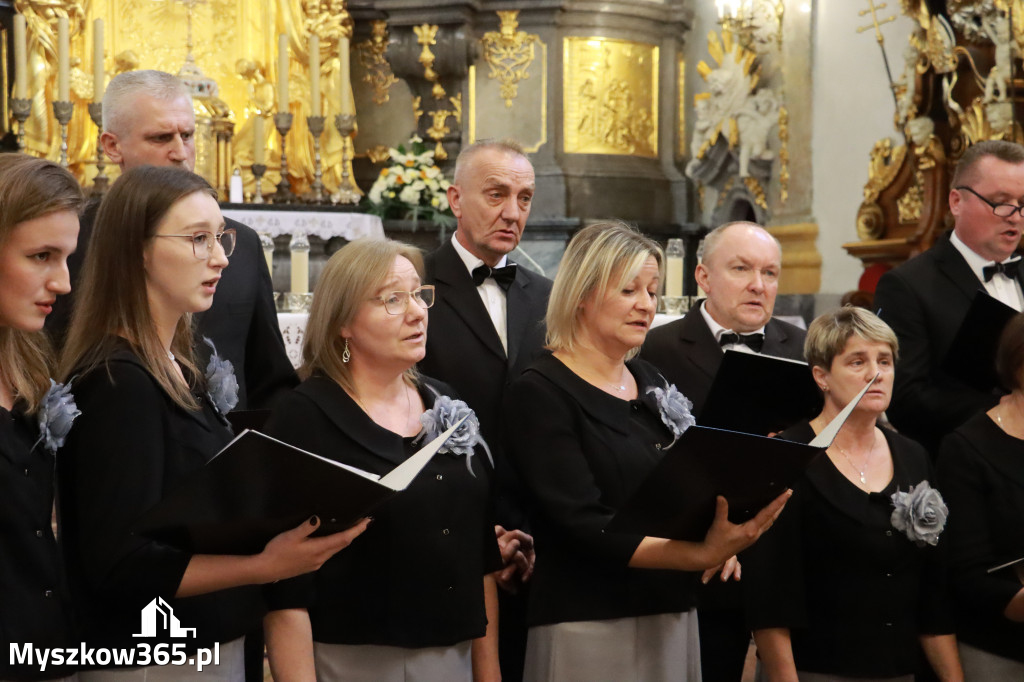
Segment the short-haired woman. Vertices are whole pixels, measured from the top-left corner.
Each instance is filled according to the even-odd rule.
[[[330,560],[311,578],[280,586],[267,619],[267,644],[275,680],[312,679],[324,680],[355,682],[400,682],[408,679],[446,681],[492,680],[498,678],[496,582],[491,573],[501,567],[491,508],[492,464],[478,436],[480,426],[473,415],[405,490],[376,509],[372,526],[351,548]],[[422,259],[417,248],[391,240],[357,240],[332,255],[317,283],[303,349],[302,384],[276,406],[266,427],[268,434],[301,448],[378,475],[385,475],[471,410],[444,384],[417,374],[415,364],[424,357],[433,287],[421,283]]]
[[[4,645],[45,649],[74,645],[70,605],[57,545],[50,525],[54,493],[54,455],[66,433],[74,408],[50,387],[54,361],[41,328],[57,297],[71,291],[66,262],[77,242],[82,194],[75,177],[52,162],[19,154],[0,154],[0,373],[0,639]],[[43,672],[34,664],[17,665],[12,652],[5,649],[0,657],[0,679],[53,679],[68,673],[64,667],[51,667]],[[58,406],[62,402],[69,408],[63,415]]]
[[[152,603],[170,619],[165,603],[181,628],[194,628],[195,637],[184,640],[184,650],[219,647],[220,664],[203,673],[226,681],[243,679],[243,635],[259,624],[265,610],[260,585],[314,570],[362,530],[363,523],[348,532],[311,539],[316,519],[272,539],[260,554],[247,556],[193,554],[132,534],[133,522],[179,482],[200,468],[233,437],[223,413],[230,409],[229,388],[210,383],[193,361],[191,314],[208,309],[233,247],[233,231],[225,229],[214,190],[199,176],[181,169],[143,166],[126,172],[115,182],[98,211],[62,362],[65,377],[75,377],[74,390],[81,413],[58,465],[63,543],[74,603],[87,645],[103,649],[136,648],[142,610]],[[141,670],[82,672],[82,680],[191,679],[184,664],[162,666],[152,657],[134,660]],[[145,640],[152,650],[167,636],[158,632],[158,638]],[[218,406],[210,395],[223,397]]]
[[[928,455],[919,444],[877,425],[891,398],[898,344],[894,332],[876,316],[863,308],[845,307],[816,318],[808,328],[804,354],[824,398],[824,410],[815,418],[786,430],[778,437],[808,443],[877,375],[877,379],[848,418],[825,455],[812,461],[775,527],[744,555],[744,590],[749,618],[764,671],[770,682],[879,679],[913,680],[920,645],[941,680],[955,680],[961,677],[952,625],[947,609],[941,561],[937,548],[946,512],[938,493],[928,485],[934,481]],[[925,507],[932,515],[929,522],[906,523],[909,514]]]
[[[662,253],[657,244],[622,223],[600,223],[583,228],[570,242],[557,272],[547,314],[547,341],[553,354],[537,361],[509,388],[504,409],[509,455],[523,478],[538,556],[529,596],[526,680],[688,680],[700,678],[699,640],[694,604],[696,572],[717,568],[755,541],[784,505],[787,492],[743,526],[728,523],[725,499],[719,499],[715,519],[702,543],[604,532],[605,526],[645,479],[683,430],[692,424],[687,402],[649,363],[635,358],[653,321],[662,267]]]
[[[1024,680],[1024,562],[990,573],[989,569],[1024,557],[1024,315],[1018,314],[1007,324],[997,349],[996,363],[1002,386],[1011,391],[996,407],[977,415],[948,435],[939,449],[938,472],[951,513],[948,534],[951,583],[958,638],[965,676],[969,680]]]

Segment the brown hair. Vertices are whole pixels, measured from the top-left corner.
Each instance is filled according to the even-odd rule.
[[[873,313],[863,308],[849,305],[821,315],[813,320],[807,330],[804,348],[805,359],[811,367],[818,366],[830,372],[835,358],[842,353],[851,337],[856,335],[868,341],[888,344],[892,351],[894,361],[898,354],[898,340],[892,329],[883,321]]]
[[[547,346],[552,350],[574,351],[579,342],[580,322],[579,313],[582,303],[593,293],[600,299],[610,287],[620,287],[634,277],[648,257],[655,257],[661,275],[665,261],[660,246],[630,225],[617,221],[593,223],[582,229],[572,238],[562,258],[552,289],[546,314]],[[639,351],[639,347],[630,352],[629,357],[635,356]],[[611,280],[617,273],[618,281]]]
[[[196,409],[197,404],[189,389],[182,385],[161,344],[149,306],[144,259],[145,250],[163,218],[177,201],[196,192],[202,192],[216,198],[216,193],[205,179],[189,171],[174,167],[141,166],[127,171],[117,179],[99,207],[80,279],[81,285],[61,363],[62,375],[87,372],[106,363],[115,349],[118,337],[125,339],[166,393],[184,409]],[[170,349],[192,377],[198,377],[192,354],[191,314],[187,314],[179,321]]]
[[[57,212],[69,211],[79,214],[83,205],[82,191],[76,179],[66,170],[52,162],[22,154],[6,153],[0,156],[0,249],[4,247],[17,225]],[[7,327],[0,327],[0,379],[7,382],[16,400],[23,400],[29,413],[34,411],[48,388],[53,368],[52,350],[44,332],[27,332]]]
[[[996,354],[996,368],[999,379],[1004,388],[1011,391],[1015,391],[1024,388],[1024,313],[1016,315],[1008,322],[1001,335]]]
[[[1002,140],[985,140],[976,143],[967,148],[957,164],[950,186],[954,188],[973,182],[972,172],[977,164],[985,157],[994,157],[1007,163],[1016,164],[1024,164],[1024,146],[1013,142]]]
[[[423,261],[421,253],[416,247],[397,241],[385,239],[359,239],[344,246],[332,256],[320,274],[315,290],[306,329],[303,350],[303,363],[299,370],[300,377],[306,378],[318,371],[331,378],[351,394],[356,394],[349,365],[341,360],[345,343],[340,333],[341,328],[351,324],[362,305],[377,292],[387,278],[397,257],[406,257],[423,277]],[[418,378],[414,368],[406,372],[407,378],[414,386]]]

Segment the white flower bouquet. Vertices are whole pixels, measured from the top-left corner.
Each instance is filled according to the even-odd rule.
[[[426,219],[445,227],[452,227],[456,223],[449,207],[446,193],[450,183],[435,162],[434,151],[425,146],[422,139],[415,135],[409,140],[408,148],[404,145],[389,149],[391,165],[383,168],[367,195],[369,204],[368,211],[385,219]]]

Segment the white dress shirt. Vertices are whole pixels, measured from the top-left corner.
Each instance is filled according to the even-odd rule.
[[[507,342],[507,302],[505,293],[492,277],[488,277],[477,288],[478,292],[504,348],[507,356],[508,349]],[[471,275],[474,269],[485,264],[483,260],[470,253],[457,239],[454,233],[450,239],[456,251]],[[504,267],[507,263],[507,256],[503,256],[495,267]]]
[[[723,334],[728,333],[739,334],[739,332],[726,328],[716,322],[707,310],[705,298],[701,303],[700,311],[708,327],[714,336],[717,343],[720,343]],[[728,350],[732,350],[754,354],[759,354],[744,343],[732,343],[721,347],[723,351]],[[752,334],[760,333],[764,336],[765,328],[763,325],[761,328],[747,333]]]
[[[950,238],[950,242],[964,258],[971,269],[975,274],[988,294],[1019,312],[1024,311],[1024,299],[1019,282],[1008,277],[1003,273],[996,273],[989,282],[984,281],[983,267],[994,265],[994,261],[987,260],[968,247],[957,235],[954,230]],[[1021,258],[1015,255],[1001,262],[1006,263]]]

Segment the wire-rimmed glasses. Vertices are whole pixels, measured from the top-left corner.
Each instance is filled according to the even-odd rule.
[[[236,244],[236,229],[228,228],[217,234],[207,231],[198,231],[191,234],[156,234],[155,237],[169,237],[184,238],[190,240],[195,258],[202,260],[207,260],[212,256],[214,241],[220,242],[226,257],[231,257]]]
[[[369,300],[382,302],[387,313],[393,315],[402,315],[407,311],[410,299],[414,299],[423,309],[429,309],[435,302],[435,285],[423,285],[412,291],[398,291],[386,292]]]

